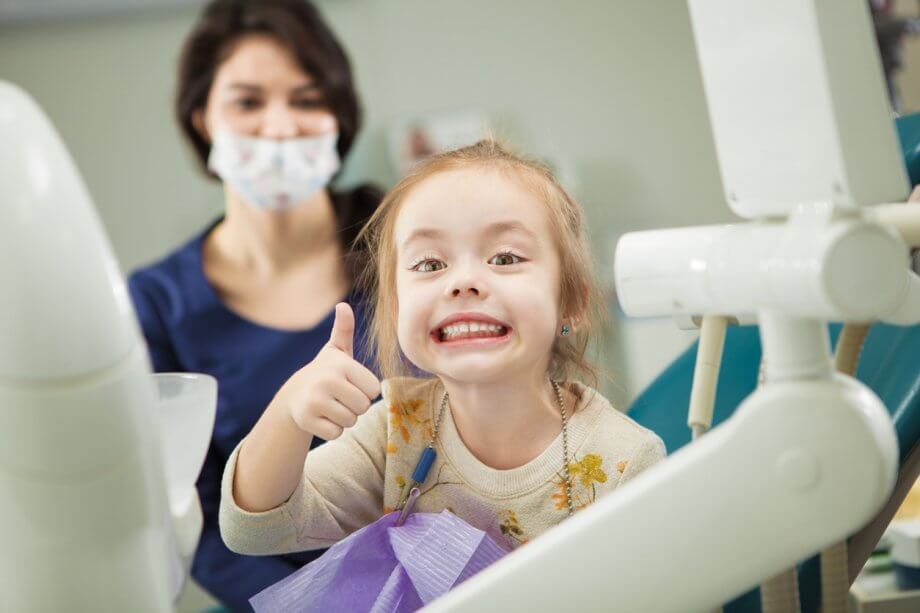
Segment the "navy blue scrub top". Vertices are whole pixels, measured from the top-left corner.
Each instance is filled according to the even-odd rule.
[[[129,277],[128,286],[156,372],[184,372],[207,373],[218,380],[217,416],[213,436],[198,483],[204,518],[204,527],[192,568],[192,575],[199,584],[225,605],[236,611],[250,611],[248,599],[263,589],[282,579],[324,552],[315,551],[277,556],[241,556],[228,550],[219,535],[218,518],[221,478],[225,464],[231,452],[254,425],[281,385],[295,372],[312,360],[329,339],[334,319],[334,310],[313,328],[293,331],[270,328],[249,321],[226,307],[204,275],[202,256],[203,240],[219,221],[163,260],[135,272]],[[355,355],[366,362],[367,309],[360,297],[353,293],[344,299],[352,305],[356,318]],[[313,446],[325,442],[314,436]]]

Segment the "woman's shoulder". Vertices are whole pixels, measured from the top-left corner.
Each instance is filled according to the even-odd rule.
[[[201,257],[201,245],[204,238],[217,222],[216,221],[180,246],[154,262],[140,267],[131,272],[127,279],[127,287],[134,306],[143,317],[143,312],[150,309],[172,313],[185,311],[184,305],[208,298],[208,288],[203,276]]]
[[[201,246],[205,237],[220,220],[217,220],[178,247],[156,260],[133,270],[128,277],[129,286],[142,286],[146,287],[180,282],[192,272],[201,272]]]

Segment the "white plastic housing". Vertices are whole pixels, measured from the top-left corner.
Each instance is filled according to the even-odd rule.
[[[50,122],[26,93],[11,84],[0,81],[0,280],[4,283],[0,308],[0,348],[15,348],[15,351],[0,351],[0,378],[33,379],[80,376],[112,366],[129,355],[136,337],[133,313],[125,287],[102,227],[80,176]]]
[[[866,0],[689,0],[689,8],[725,194],[732,211],[748,219],[785,215],[801,204],[823,202],[848,207],[905,199],[908,185],[881,69]]]
[[[157,401],[144,345],[136,343],[134,353],[114,367],[73,381],[0,381],[0,560],[0,611],[129,611],[162,612],[171,610],[173,596],[182,574],[177,545],[173,539],[153,413]]]
[[[466,582],[424,609],[433,613],[452,611],[640,611],[644,613],[709,610],[864,525],[887,499],[894,485],[898,458],[897,440],[886,408],[866,386],[842,375],[834,380],[773,383],[748,398],[729,421],[616,491]]]
[[[169,495],[170,504],[174,512],[184,510],[189,504],[191,498],[198,498],[195,485],[206,455],[216,415],[217,381],[209,375],[182,373],[161,373],[154,375],[158,393],[158,400],[154,413],[163,450],[165,474]]]
[[[184,585],[203,524],[195,483],[210,441],[216,407],[216,380],[206,375],[178,374],[150,375],[145,348],[138,342],[136,351],[118,366],[92,376],[56,384],[29,382],[0,384],[0,497],[5,503],[0,512],[0,611],[74,610],[168,611]]]
[[[188,574],[203,525],[203,515],[196,487],[196,482],[207,453],[216,416],[217,382],[213,377],[201,374],[177,373],[161,373],[154,375],[158,393],[158,402],[154,412],[162,449],[166,484],[173,531],[181,565],[174,579],[175,586],[174,593],[178,593]]]
[[[149,358],[113,256],[80,177],[58,137],[35,103],[16,87],[0,81],[0,278],[5,286],[0,296],[0,611],[170,611],[186,574],[201,528],[201,513],[194,485],[209,442],[215,412],[216,384],[210,377],[186,375],[151,376]]]
[[[791,223],[753,223],[658,230],[625,234],[618,243],[615,256],[617,297],[626,315],[635,316],[718,314],[751,315],[763,310],[773,310],[789,315],[822,319],[866,321],[891,316],[909,296],[912,285],[908,270],[908,251],[899,236],[886,228],[852,216],[821,223],[814,220]]]

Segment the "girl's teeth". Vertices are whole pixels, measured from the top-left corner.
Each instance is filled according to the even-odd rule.
[[[473,335],[475,334],[480,336],[484,333],[488,335],[504,335],[507,331],[505,327],[493,324],[489,324],[482,322],[455,323],[442,329],[442,340],[453,340],[462,335]]]

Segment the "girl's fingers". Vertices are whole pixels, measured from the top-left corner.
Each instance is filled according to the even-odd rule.
[[[330,390],[331,395],[342,405],[356,416],[364,414],[371,405],[371,400],[368,396],[355,386],[346,380],[342,380],[334,384]]]
[[[343,427],[326,418],[321,418],[316,419],[312,425],[310,434],[317,436],[327,441],[330,441],[338,438],[343,433],[344,429]]]
[[[380,381],[373,373],[359,362],[353,360],[350,364],[346,366],[346,376],[349,382],[366,396],[370,400],[377,398],[380,393]]]
[[[317,417],[324,418],[344,429],[354,426],[357,420],[357,415],[349,408],[336,399],[331,398],[323,402]]]

